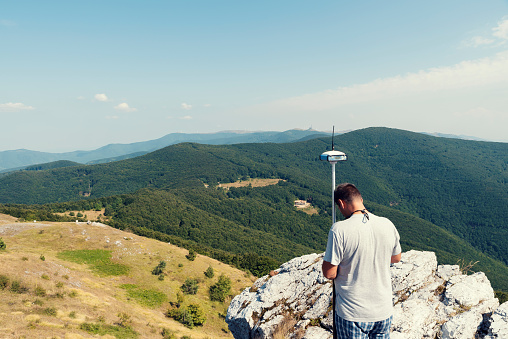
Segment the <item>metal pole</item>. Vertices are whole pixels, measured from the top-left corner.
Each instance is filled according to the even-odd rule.
[[[332,168],[332,217],[333,225],[336,221],[336,211],[334,199],[334,192],[336,183],[335,172],[335,166],[336,162],[331,162]],[[332,280],[332,298],[333,320],[333,339],[337,339],[337,331],[335,315],[336,311],[335,309],[336,307],[336,301],[335,284],[334,280],[336,279]]]
[[[335,167],[336,163],[335,162],[331,162],[332,168],[332,224],[336,222],[336,210],[334,200],[334,192],[336,183],[335,172]]]

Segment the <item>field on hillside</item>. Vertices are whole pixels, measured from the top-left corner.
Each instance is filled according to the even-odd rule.
[[[264,187],[277,184],[280,181],[285,181],[287,180],[279,179],[268,179],[250,178],[246,180],[241,180],[231,183],[219,183],[218,187],[220,187],[228,189],[231,187],[247,187],[249,186],[254,187]]]
[[[224,274],[231,279],[232,289],[231,294],[235,295],[252,283],[253,277],[220,262],[198,254],[194,262],[187,259],[188,251],[166,243],[141,237],[100,224],[40,222],[23,223],[12,217],[0,214],[0,237],[6,245],[6,249],[0,251],[0,338],[85,338],[101,336],[105,338],[163,338],[162,333],[173,334],[173,338],[232,338],[224,319],[231,296],[223,303],[210,300],[208,291],[210,286],[216,283],[220,275]],[[175,309],[178,302],[182,309],[191,304],[198,304],[206,317],[205,325],[189,328],[164,314],[171,308]],[[188,278],[195,278],[198,282],[197,295],[181,294],[181,287]],[[162,261],[166,263],[162,280],[152,274],[152,270]],[[215,275],[208,279],[203,273],[211,266]],[[179,292],[184,300],[176,298]]]

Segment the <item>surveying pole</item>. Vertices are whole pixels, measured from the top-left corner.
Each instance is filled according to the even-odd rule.
[[[334,199],[334,192],[336,184],[335,173],[335,166],[337,162],[342,161],[346,161],[347,157],[345,153],[338,151],[334,150],[334,128],[333,126],[332,137],[332,150],[325,152],[320,155],[320,160],[329,162],[332,166],[332,226],[336,221],[336,211]],[[335,284],[332,280],[332,284],[333,322],[333,338],[336,339],[337,337],[336,327],[335,312],[336,301],[335,290]]]

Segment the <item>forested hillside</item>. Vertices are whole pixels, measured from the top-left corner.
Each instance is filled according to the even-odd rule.
[[[44,171],[16,173],[0,179],[0,203],[44,204],[71,201],[75,202],[43,207],[55,210],[85,209],[99,204],[114,221],[120,224],[157,230],[192,242],[234,253],[252,252],[282,260],[311,251],[323,251],[330,222],[331,169],[329,164],[318,161],[318,156],[330,148],[331,138],[324,138],[286,144],[243,144],[216,146],[185,143],[171,146],[143,156],[113,163],[65,168]],[[508,228],[504,222],[508,216],[508,144],[448,139],[386,128],[369,128],[335,137],[336,149],[346,152],[349,159],[337,165],[337,182],[351,181],[361,189],[369,209],[392,218],[400,231],[405,249],[413,248],[434,250],[443,262],[455,263],[459,258],[479,260],[478,269],[502,277],[508,274],[505,266],[482,255],[473,248],[503,262],[508,263]],[[248,178],[274,178],[284,180],[273,186],[221,189],[216,185]],[[308,200],[319,213],[311,215],[294,209],[294,199]],[[502,279],[494,278],[498,287],[505,284]]]

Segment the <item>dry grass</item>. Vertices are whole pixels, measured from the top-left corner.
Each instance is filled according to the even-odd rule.
[[[247,180],[241,181],[241,180],[233,183],[219,184],[218,187],[220,187],[228,189],[231,187],[246,187],[250,185],[252,186],[250,187],[263,187],[277,184],[280,180],[284,181],[286,180],[278,179],[249,179]]]
[[[15,218],[0,214],[0,235],[8,246],[0,255],[0,272],[12,281],[17,280],[28,289],[25,293],[13,293],[8,288],[0,291],[0,338],[49,338],[53,337],[70,338],[91,337],[78,326],[84,322],[92,323],[100,320],[107,324],[113,325],[119,321],[118,314],[124,312],[130,316],[132,328],[139,333],[139,338],[161,338],[161,328],[171,329],[179,338],[185,335],[195,338],[232,338],[224,321],[228,303],[209,302],[208,288],[223,273],[231,278],[233,291],[237,292],[252,284],[253,277],[245,277],[245,273],[230,266],[200,255],[192,262],[186,259],[187,250],[151,239],[141,237],[106,226],[94,226],[83,223],[17,223]],[[171,301],[176,301],[176,294],[187,277],[195,278],[200,281],[198,294],[185,297],[184,304],[199,303],[208,316],[204,326],[190,329],[163,315]],[[87,264],[78,264],[60,259],[56,256],[61,250],[104,249],[112,251],[112,262],[130,266],[130,272],[124,276],[97,276]],[[129,297],[127,291],[121,288],[121,284],[134,284],[140,289],[158,291],[167,295],[167,301],[156,307],[145,307]],[[159,280],[150,272],[162,260],[166,261],[165,280]],[[204,272],[211,265],[216,273],[213,279],[205,279]]]
[[[70,211],[63,213],[56,213],[56,214],[64,216],[75,217],[77,217],[77,214],[80,213],[84,216],[86,215],[86,219],[89,220],[99,220],[99,219],[103,220],[107,219],[104,215],[105,209],[103,209],[99,211],[92,210],[82,211]],[[71,212],[74,213],[74,216],[71,216]]]
[[[282,339],[289,338],[289,333],[293,333],[296,323],[297,325],[297,321],[295,318],[288,314],[286,314],[284,319],[279,324],[273,334],[273,338],[276,339]]]
[[[474,272],[472,269],[479,261],[474,262],[470,261],[469,263],[466,263],[464,259],[459,259],[457,263],[457,264],[459,267],[460,272],[465,275],[467,275]]]

